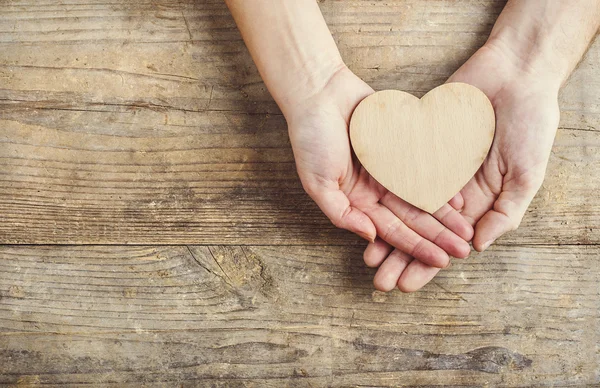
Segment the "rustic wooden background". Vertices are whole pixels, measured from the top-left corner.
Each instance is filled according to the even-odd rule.
[[[303,192],[296,175],[283,118],[262,83],[222,0],[60,0],[0,0],[0,245],[0,330],[0,384],[33,385],[193,386],[198,385],[269,387],[296,386],[512,386],[588,384],[600,383],[599,314],[600,264],[600,42],[595,43],[561,94],[562,118],[546,181],[519,230],[503,238],[488,252],[457,262],[422,291],[411,295],[374,292],[371,281],[374,271],[364,268],[361,257],[364,242],[332,226]],[[484,42],[505,1],[499,0],[322,0],[321,7],[348,65],[375,88],[399,88],[421,95],[441,83]]]

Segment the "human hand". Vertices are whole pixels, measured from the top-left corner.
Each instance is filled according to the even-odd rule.
[[[475,176],[461,191],[465,203],[461,214],[476,228],[472,246],[478,251],[483,251],[504,233],[517,229],[528,207],[543,182],[548,161],[559,122],[558,92],[560,87],[560,80],[547,79],[533,69],[521,69],[515,67],[501,47],[488,44],[481,49],[451,77],[450,81],[469,83],[480,88],[488,95],[495,109],[497,125],[495,138],[488,156]]]
[[[382,268],[375,277],[376,288],[388,291],[396,286],[398,277],[390,283],[388,273],[405,273],[403,278],[410,282],[414,266],[424,262],[433,267],[446,267],[449,263],[449,255],[463,259],[471,252],[468,242],[472,237],[473,229],[451,205],[447,204],[431,215],[416,208],[389,192],[368,174],[351,152],[348,130],[349,120],[354,109],[362,99],[374,92],[371,88],[344,66],[340,66],[321,90],[293,105],[293,109],[286,109],[286,117],[298,171],[304,188],[336,226],[352,231],[372,242],[377,235],[396,249],[386,260],[373,260],[370,254],[365,255],[365,261],[368,265]],[[463,205],[453,199],[452,204],[457,207]],[[415,257],[413,265],[403,265]]]
[[[476,250],[482,251],[503,234],[518,227],[530,203],[542,184],[559,120],[558,93],[560,82],[546,78],[532,69],[522,69],[515,66],[501,49],[492,43],[483,47],[449,78],[449,82],[464,82],[480,88],[492,102],[496,115],[496,134],[489,153],[480,169],[455,198],[456,207],[470,224],[475,226],[473,245]],[[413,262],[414,267],[410,282],[404,281],[398,271],[387,270],[386,277],[399,279],[402,291],[414,291],[422,287],[441,270],[423,263]],[[392,247],[382,241],[367,246],[365,253],[375,261],[382,260],[392,251]]]

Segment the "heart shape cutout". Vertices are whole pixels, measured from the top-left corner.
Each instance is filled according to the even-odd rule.
[[[350,138],[355,154],[366,170],[384,187],[407,202],[429,213],[433,213],[456,195],[476,173],[489,152],[495,134],[495,114],[491,103],[485,94],[476,87],[462,83],[448,83],[433,89],[420,99],[405,92],[394,90],[380,91],[365,98],[356,108],[350,121]]]

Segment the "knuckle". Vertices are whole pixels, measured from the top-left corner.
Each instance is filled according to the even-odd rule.
[[[404,215],[404,220],[408,222],[413,222],[422,214],[422,210],[419,209],[411,206],[406,212]]]
[[[410,255],[414,257],[423,258],[426,254],[424,246],[424,240],[421,239],[421,240],[416,243],[413,247],[410,253]]]
[[[407,254],[403,252],[398,249],[395,249],[390,256],[393,255],[400,261],[401,261],[403,266],[405,267],[409,265],[412,260],[412,257],[411,257]]]
[[[441,229],[431,241],[435,244],[439,246],[440,244],[440,240],[443,236],[446,229]]]
[[[389,241],[399,230],[402,224],[403,223],[399,220],[397,219],[389,225],[386,230],[382,236],[383,240]]]
[[[346,223],[346,222],[343,221],[346,220],[348,215],[351,213],[352,209],[349,205],[348,207],[343,210],[340,214],[335,216],[334,218],[331,218],[332,223],[337,227],[339,228],[343,228]]]

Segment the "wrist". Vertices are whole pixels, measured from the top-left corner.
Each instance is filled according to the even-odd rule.
[[[525,81],[529,83],[544,85],[549,89],[558,91],[570,73],[567,64],[562,64],[556,58],[556,53],[552,54],[550,49],[544,44],[539,41],[535,41],[514,37],[512,32],[493,34],[484,45],[485,48],[496,53],[501,58],[506,71],[514,81]]]
[[[501,74],[504,81],[511,86],[517,84],[519,88],[527,87],[542,88],[546,90],[550,93],[558,93],[562,85],[568,76],[569,72],[566,66],[560,66],[557,62],[555,58],[551,57],[545,49],[529,42],[523,42],[516,39],[511,39],[510,34],[493,34],[480,50],[489,52],[495,59],[496,66],[500,70],[492,74]]]
[[[324,91],[334,78],[341,72],[348,69],[338,52],[305,61],[294,69],[283,69],[286,75],[285,82],[282,82],[268,86],[276,102],[286,118],[294,114],[292,113],[302,109],[313,99]]]

